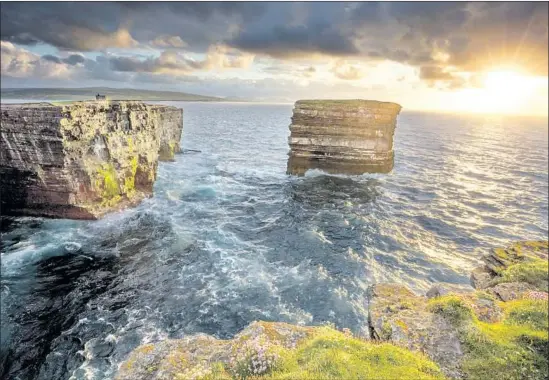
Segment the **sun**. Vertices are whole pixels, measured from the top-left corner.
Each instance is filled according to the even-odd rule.
[[[529,83],[529,78],[515,71],[507,70],[493,70],[495,71],[490,71],[485,74],[484,83],[484,88],[488,91],[507,95],[510,93],[516,94],[517,92],[523,95],[526,92],[531,88],[531,83]]]
[[[541,82],[540,78],[523,74],[520,70],[498,68],[487,71],[482,74],[480,82],[476,88],[465,89],[457,92],[455,100],[456,102],[455,106],[461,110],[480,113],[495,113],[502,114],[519,113],[527,107],[529,103],[546,80]]]

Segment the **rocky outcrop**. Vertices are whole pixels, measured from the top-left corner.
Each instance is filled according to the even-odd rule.
[[[495,248],[487,255],[483,257],[484,265],[473,270],[471,277],[471,284],[477,289],[486,291],[496,296],[503,301],[521,298],[524,293],[532,291],[539,291],[548,292],[549,288],[547,273],[549,253],[549,245],[547,241],[524,241],[515,243],[506,248]]]
[[[128,359],[122,364],[115,379],[119,380],[184,379],[200,378],[206,375],[211,375],[211,365],[217,363],[228,365],[239,355],[239,351],[244,351],[252,345],[262,348],[266,351],[271,347],[295,348],[298,343],[312,334],[315,328],[299,326],[282,323],[254,322],[230,340],[220,340],[208,335],[202,334],[193,335],[179,340],[166,340],[156,344],[143,345],[133,351]]]
[[[254,322],[230,340],[220,340],[204,334],[193,335],[177,340],[169,340],[143,345],[134,350],[119,368],[116,380],[133,379],[271,379],[377,378],[468,379],[546,379],[549,367],[549,322],[547,302],[547,292],[543,291],[543,283],[534,280],[542,289],[530,283],[536,291],[522,292],[514,299],[508,301],[497,297],[490,289],[510,282],[497,282],[479,291],[455,285],[435,284],[425,296],[417,295],[401,284],[377,284],[368,288],[368,326],[372,342],[352,335],[349,330],[337,331],[327,326],[308,327],[272,322]],[[520,242],[502,251],[495,250],[486,258],[491,264],[496,254],[498,263],[505,259],[505,269],[494,277],[501,277],[515,265],[547,262],[548,242]],[[542,275],[547,278],[548,270],[545,264]],[[529,265],[529,274],[534,273]]]
[[[448,376],[456,378],[461,376],[459,368],[461,359],[463,355],[463,349],[456,330],[451,323],[442,316],[433,313],[429,310],[427,298],[416,295],[404,286],[396,284],[381,284],[370,287],[369,292],[369,323],[373,339],[388,341],[412,350],[416,350],[426,353],[433,361],[437,362]]]
[[[182,131],[182,110],[172,107],[145,104],[137,101],[92,101],[58,105],[45,103],[35,104],[1,104],[0,167],[0,182],[2,214],[43,216],[82,219],[95,219],[108,212],[136,204],[146,197],[151,195],[159,159],[171,160],[176,152],[180,151],[179,142]]]
[[[369,326],[372,338],[392,343],[409,349],[423,352],[438,365],[449,378],[476,378],[477,373],[490,373],[489,363],[482,365],[482,361],[498,360],[512,351],[517,355],[517,363],[510,363],[508,369],[503,362],[494,371],[509,372],[510,378],[517,378],[517,374],[510,372],[533,371],[526,378],[536,378],[537,369],[527,368],[523,358],[531,354],[529,367],[539,366],[536,362],[546,355],[544,351],[547,347],[547,330],[531,324],[539,319],[547,325],[547,301],[548,257],[549,243],[545,241],[526,241],[515,243],[506,248],[496,248],[484,257],[485,265],[473,271],[471,278],[476,291],[469,290],[453,285],[435,284],[425,296],[417,295],[401,284],[378,284],[370,287],[368,293]],[[527,345],[515,338],[520,334],[536,336],[541,333],[542,341],[534,344],[526,338]],[[490,336],[491,332],[497,332],[496,336]],[[542,361],[542,366],[548,364]]]
[[[392,170],[394,161],[393,140],[397,117],[402,107],[394,103],[365,100],[300,100],[295,103],[292,120],[290,127],[291,134],[289,140],[290,150],[287,169],[287,174],[302,175],[309,169],[320,169],[328,173],[337,174],[387,173]]]
[[[438,366],[419,353],[412,353],[395,345],[371,343],[354,337],[349,331],[341,332],[327,326],[309,327],[273,322],[254,322],[231,340],[219,340],[203,334],[194,335],[181,339],[143,345],[132,352],[129,357],[120,367],[115,380],[163,380],[174,379],[189,380],[210,379],[223,380],[246,379],[375,379],[403,378],[432,380],[444,378]]]

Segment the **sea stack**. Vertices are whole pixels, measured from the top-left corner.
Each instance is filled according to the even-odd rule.
[[[183,111],[175,107],[147,104],[137,101],[77,101],[63,106],[47,103],[25,104],[1,104],[0,173],[1,215],[23,215],[78,219],[96,219],[108,212],[134,205],[151,195],[159,160],[172,160],[176,152],[180,151],[179,143],[183,126]]]
[[[392,170],[394,163],[393,140],[397,117],[402,107],[396,103],[367,100],[300,100],[295,103],[290,129],[291,133],[289,140],[290,149],[287,170],[287,174],[304,175],[308,169],[319,169],[332,174],[346,174],[357,175],[367,173],[387,173]]]

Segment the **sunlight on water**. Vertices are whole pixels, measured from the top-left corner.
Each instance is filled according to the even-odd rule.
[[[330,176],[314,171],[299,179],[285,175],[291,106],[200,103],[175,103],[186,110],[182,147],[187,151],[171,163],[160,164],[154,196],[137,207],[94,222],[21,218],[6,226],[2,241],[2,360],[9,378],[73,379],[111,379],[119,363],[140,343],[201,332],[227,339],[254,320],[273,320],[304,324],[334,323],[360,333],[367,320],[366,289],[373,283],[387,281],[405,283],[417,291],[425,291],[434,282],[446,282],[468,286],[470,272],[486,248],[504,245],[513,240],[547,238],[548,213],[547,121],[539,119],[466,117],[402,112],[396,132],[395,169],[390,175]]]

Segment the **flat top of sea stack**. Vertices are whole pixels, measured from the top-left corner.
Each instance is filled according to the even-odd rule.
[[[299,100],[296,102],[296,106],[301,107],[323,107],[336,108],[359,107],[384,108],[396,108],[400,109],[401,107],[399,104],[391,102],[386,102],[374,100],[354,99],[308,99],[306,100]]]

